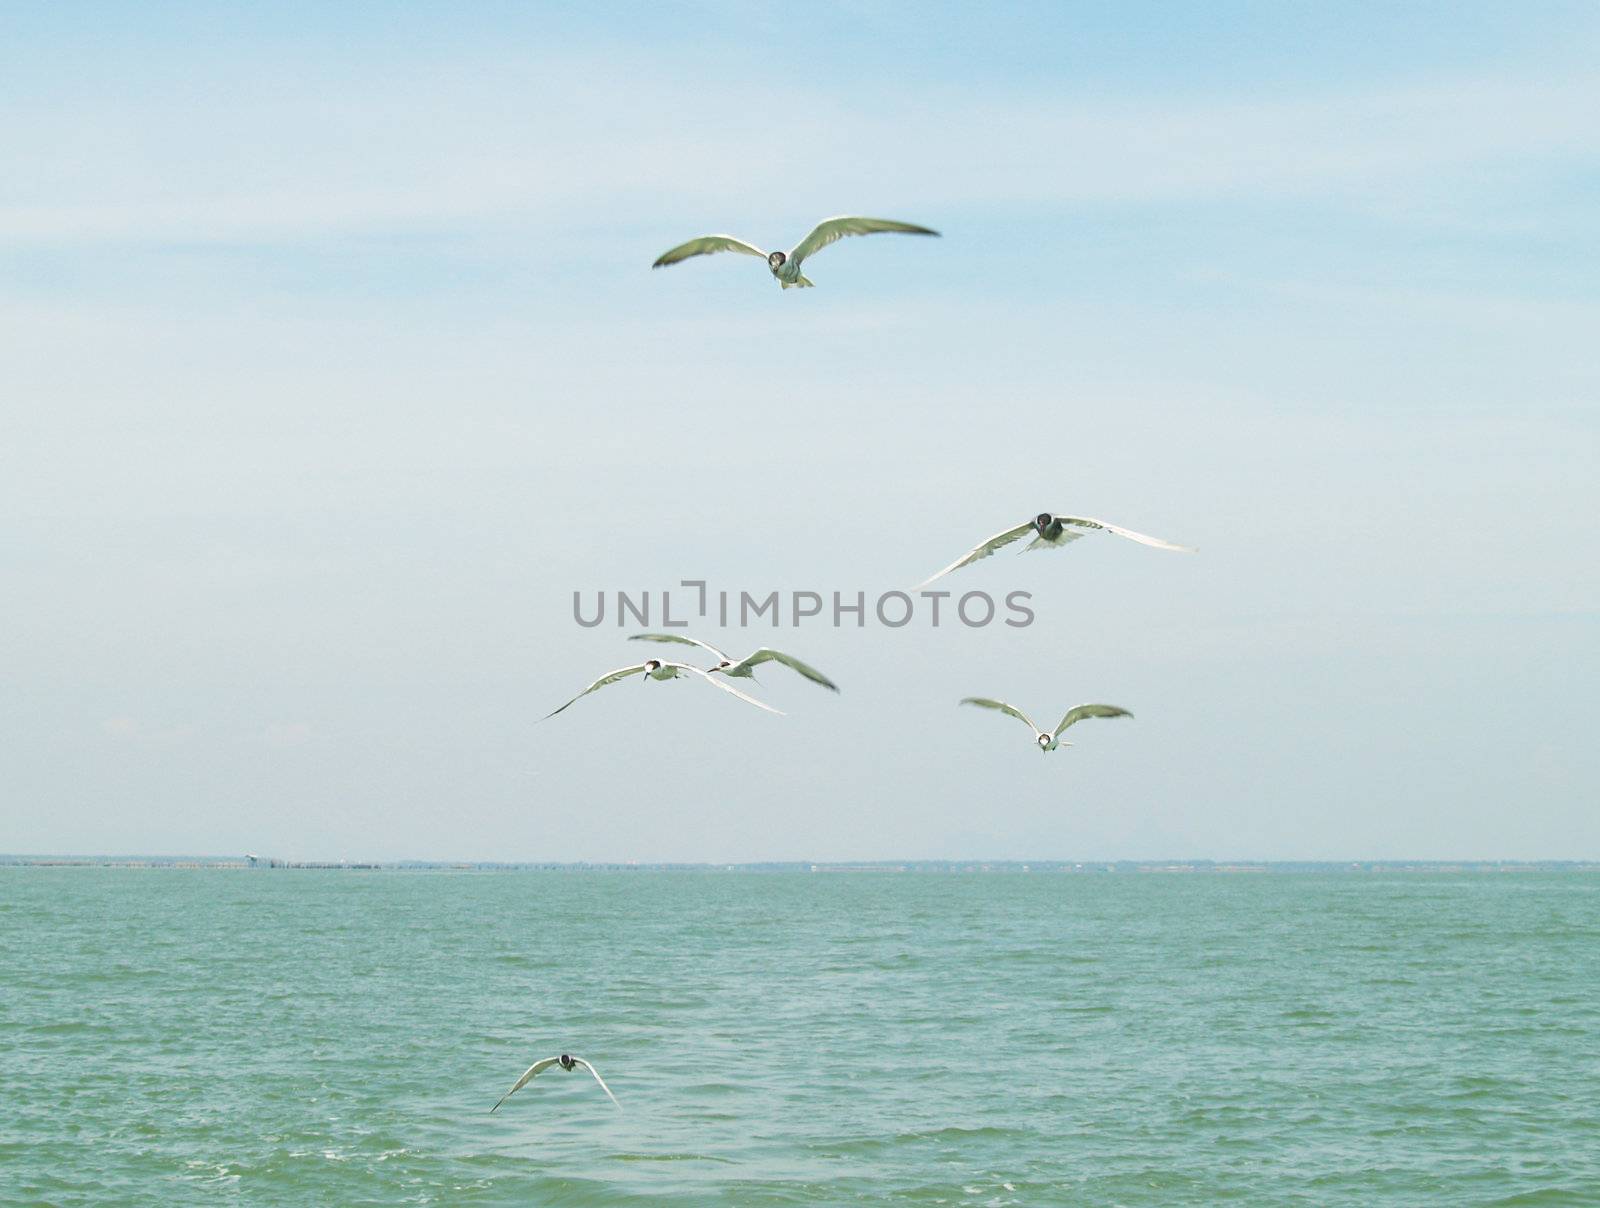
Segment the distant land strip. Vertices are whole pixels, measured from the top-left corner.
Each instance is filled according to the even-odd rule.
[[[37,855],[0,853],[0,867],[46,867],[196,870],[393,872],[402,871],[473,872],[739,873],[928,874],[1333,874],[1409,873],[1432,874],[1566,872],[1600,872],[1600,860],[1523,860],[1177,861],[963,860],[815,861],[711,863],[491,861],[307,861],[258,856]]]

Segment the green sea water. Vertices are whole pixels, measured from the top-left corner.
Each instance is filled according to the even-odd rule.
[[[822,1204],[1600,1204],[1600,876],[1590,874],[1185,876],[214,871],[0,868],[0,1199],[8,1203],[709,1205]],[[533,1059],[566,1050],[594,1061],[624,1105],[620,1113],[582,1072],[547,1072],[491,1117],[487,1109]]]

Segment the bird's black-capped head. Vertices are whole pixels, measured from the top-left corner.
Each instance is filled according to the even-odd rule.
[[[643,664],[644,674],[648,676],[659,670],[662,666],[661,660],[650,659]]]
[[[560,1054],[558,1061],[562,1068],[569,1071],[574,1068],[575,1062],[573,1058],[566,1054]]]
[[[1045,751],[1050,750],[1052,742],[1052,736],[1047,734],[1040,734],[1037,738],[1037,742],[1041,749]]]
[[[781,251],[774,251],[768,254],[767,259],[770,268],[775,270],[785,264],[787,260],[786,254]]]
[[[723,659],[718,662],[718,669],[726,669],[734,665],[731,660]]]
[[[1047,513],[1039,513],[1034,520],[1034,527],[1042,534],[1053,522],[1053,517]]]

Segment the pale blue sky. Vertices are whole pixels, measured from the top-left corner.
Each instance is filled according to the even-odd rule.
[[[923,5],[703,6],[8,6],[0,21],[0,561],[0,850],[554,859],[1599,856],[1600,493],[1599,17],[1592,6],[1015,6],[929,20]],[[1201,547],[1190,560],[1107,539],[965,570],[954,586],[1035,593],[1034,628],[720,634],[732,647],[775,639],[840,680],[839,699],[775,673],[759,689],[790,716],[774,719],[691,684],[622,686],[533,724],[597,674],[637,657],[615,629],[580,630],[569,620],[572,589],[660,588],[692,575],[732,589],[884,590],[913,584],[980,538],[1040,510],[1078,510]],[[780,292],[755,262],[725,258],[649,272],[664,247],[711,229],[783,246],[838,211],[881,214],[937,226],[945,238],[852,240],[816,259],[816,290]],[[954,707],[967,694],[999,695],[1043,716],[1092,698],[1133,708],[1136,721],[1083,725],[1075,748],[1041,758],[1016,722]]]

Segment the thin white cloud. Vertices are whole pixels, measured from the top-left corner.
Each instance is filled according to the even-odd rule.
[[[1394,206],[1396,194],[1447,198],[1465,172],[1480,190],[1498,166],[1595,159],[1600,145],[1589,115],[1600,108],[1600,84],[1593,79],[1465,80],[1258,101],[1219,97],[1147,101],[959,91],[864,107],[836,96],[754,80],[694,88],[644,71],[629,76],[625,105],[610,83],[615,67],[606,74],[531,72],[534,85],[503,79],[504,92],[443,80],[434,94],[397,96],[386,86],[367,89],[361,105],[336,112],[305,102],[240,101],[211,114],[155,104],[145,114],[144,156],[127,149],[128,113],[106,122],[97,111],[74,110],[71,135],[45,113],[18,114],[0,140],[6,159],[35,165],[29,184],[12,186],[10,204],[0,200],[0,244],[130,241],[275,241],[367,230],[453,229],[484,222],[594,224],[614,215],[728,211],[781,215],[869,199],[913,199],[930,210],[970,204],[1171,203],[1236,197],[1256,201],[1301,198]]]
[[[309,742],[313,734],[312,727],[306,722],[276,722],[267,726],[262,733],[262,740],[266,745],[277,748],[288,748],[302,746]]]
[[[120,742],[136,742],[146,745],[172,745],[186,743],[198,735],[199,725],[192,723],[184,723],[151,726],[132,717],[120,716],[102,721],[100,729],[107,737]]]

